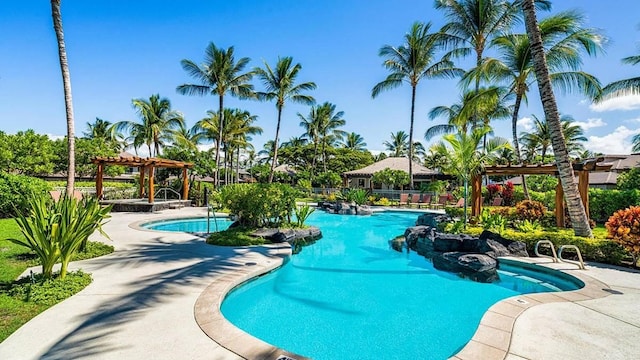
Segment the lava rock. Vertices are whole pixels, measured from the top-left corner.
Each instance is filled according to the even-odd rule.
[[[395,250],[395,251],[402,252],[405,245],[405,238],[401,236],[390,241],[391,248]]]
[[[497,267],[498,261],[494,258],[484,254],[480,254],[457,252],[446,252],[433,257],[433,263],[435,268],[441,270],[460,274],[475,281],[484,282],[492,282],[498,280]]]
[[[465,251],[463,246],[465,241],[469,242],[473,239],[471,236],[464,234],[456,234],[436,233],[433,243],[434,251],[439,252],[452,252]]]
[[[428,213],[420,215],[416,221],[416,225],[418,226],[422,225],[437,228],[438,223],[450,222],[454,220],[448,215],[444,214]]]
[[[526,249],[526,243],[519,241],[515,241],[503,238],[501,235],[486,230],[481,233],[479,239],[480,243],[485,242],[487,246],[481,252],[488,254],[492,254],[493,257],[504,256],[529,257],[528,253]]]

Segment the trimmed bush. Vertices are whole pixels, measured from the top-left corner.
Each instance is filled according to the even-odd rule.
[[[521,220],[538,221],[542,220],[548,209],[540,202],[532,200],[524,200],[516,204],[516,217]]]
[[[4,218],[15,217],[19,214],[26,215],[29,211],[29,206],[26,195],[33,193],[37,195],[42,194],[46,194],[51,188],[48,183],[40,179],[22,175],[16,175],[0,172],[0,218]]]
[[[640,254],[640,206],[635,206],[615,212],[609,219],[605,225],[609,235],[617,243],[621,245],[632,254],[633,260],[633,266],[637,266],[637,261]]]
[[[631,206],[636,206],[640,205],[640,190],[615,190],[589,189],[589,207],[590,217],[599,223],[604,223],[614,213],[619,210],[625,209]]]

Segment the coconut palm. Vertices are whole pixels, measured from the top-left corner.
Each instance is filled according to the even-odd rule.
[[[191,60],[183,59],[181,63],[182,68],[192,77],[199,81],[199,84],[184,84],[177,87],[177,92],[184,95],[194,95],[203,96],[211,94],[218,97],[219,102],[218,115],[219,124],[218,128],[219,132],[223,130],[224,114],[224,98],[227,94],[243,99],[249,98],[253,96],[253,86],[249,82],[252,80],[253,72],[243,72],[250,60],[246,57],[241,58],[236,61],[233,46],[226,49],[216,47],[212,41],[207,47],[205,51],[205,57],[203,65],[198,65]],[[220,161],[220,143],[216,141],[216,148],[215,159],[217,165]],[[219,177],[217,171],[214,178],[214,185],[219,186]],[[218,133],[218,138],[222,137],[222,133]],[[216,171],[220,167],[216,165]]]
[[[198,150],[197,146],[200,142],[201,138],[198,133],[198,128],[195,126],[191,128],[187,128],[183,122],[175,129],[169,130],[172,146],[178,148],[192,151],[196,151]]]
[[[504,139],[494,138],[489,140],[483,149],[481,145],[485,135],[489,134],[491,130],[489,127],[473,128],[470,132],[459,131],[454,134],[448,134],[444,136],[442,141],[434,145],[431,150],[441,156],[448,156],[448,161],[443,171],[456,176],[464,183],[464,222],[467,223],[467,210],[468,188],[469,181],[482,172],[484,165],[493,162],[493,160],[502,149],[509,147],[509,143]]]
[[[361,135],[353,132],[347,134],[341,142],[341,147],[345,148],[358,151],[362,151],[366,150],[367,145],[364,139]]]
[[[375,85],[372,91],[372,97],[376,98],[381,92],[399,87],[405,82],[411,86],[411,103],[410,124],[408,137],[409,145],[408,153],[412,154],[416,90],[421,79],[454,77],[462,74],[461,69],[456,69],[448,57],[437,59],[436,53],[441,43],[441,37],[439,33],[430,33],[431,23],[426,23],[415,22],[405,36],[404,43],[398,47],[386,45],[379,50],[379,56],[386,58],[382,65],[391,72],[386,79]],[[410,189],[413,189],[413,173],[412,164],[410,160],[409,167]]]
[[[549,126],[547,122],[538,118],[535,115],[531,115],[534,121],[534,128],[531,132],[523,133],[521,138],[526,147],[534,149],[541,157],[544,164],[545,158],[548,154],[551,147],[551,136]],[[580,126],[573,124],[574,120],[572,116],[568,115],[563,115],[560,120],[561,122],[562,133],[566,143],[567,149],[570,155],[577,156],[584,150],[583,142],[588,141],[584,134],[584,130]]]
[[[391,132],[391,141],[386,141],[382,144],[385,146],[386,150],[390,152],[389,156],[394,157],[400,157],[405,156],[408,152],[407,153],[408,141],[408,135],[403,131],[399,131],[395,133]]]
[[[61,0],[51,0],[51,7],[53,24],[58,46],[58,52],[63,84],[66,114],[67,132],[68,161],[67,168],[67,179],[66,192],[67,196],[72,196],[74,191],[75,171],[75,145],[74,122],[74,117],[72,95],[70,75],[68,64],[61,13]]]
[[[307,143],[308,141],[309,140],[301,136],[299,137],[294,136],[289,138],[290,139],[282,143],[282,147],[298,147],[305,146]]]
[[[106,140],[110,140],[111,134],[112,123],[108,121],[96,117],[95,122],[91,123],[92,122],[86,122],[87,131],[83,133],[84,137],[91,139],[96,139],[101,138]]]
[[[410,157],[411,160],[421,162],[421,158],[422,158],[426,155],[426,151],[423,144],[421,142],[417,141],[413,143],[411,156]]]
[[[565,196],[567,207],[576,236],[593,237],[588,221],[588,217],[584,208],[573,173],[566,144],[563,137],[559,113],[551,82],[541,35],[536,16],[534,0],[522,0],[522,9],[524,14],[527,33],[530,41],[535,73],[546,120],[548,125],[557,167]]]
[[[314,149],[311,168],[312,176],[315,169],[316,159],[317,159],[318,147],[320,143],[320,130],[319,126],[321,121],[319,112],[318,111],[318,107],[312,106],[310,109],[309,113],[306,117],[299,113],[296,114],[301,119],[299,125],[305,129],[304,137],[309,139],[313,143]]]
[[[253,148],[250,142],[252,140],[252,136],[262,134],[262,128],[252,124],[257,120],[257,116],[251,115],[248,111],[244,111],[239,109],[235,109],[226,130],[229,133],[227,143],[225,147],[231,156],[229,156],[230,168],[232,164],[233,158],[232,154],[233,154],[235,150],[236,156],[235,162],[236,166],[236,182],[239,182],[240,151],[243,149],[249,149]]]
[[[138,123],[131,121],[121,121],[114,124],[116,131],[127,131],[133,140],[134,147],[146,143],[151,157],[160,155],[160,148],[170,141],[171,137],[171,130],[184,126],[184,120],[182,114],[171,109],[170,101],[166,98],[161,98],[158,94],[154,94],[148,100],[144,99],[136,99],[132,100],[132,104],[142,122]]]
[[[636,95],[640,94],[640,77],[634,77],[632,78],[616,81],[609,84],[603,88],[602,93],[596,100],[599,102],[621,96],[630,95]],[[640,55],[635,55],[621,59],[624,64],[636,65],[640,63]]]
[[[346,124],[346,122],[343,118],[344,112],[340,111],[336,112],[336,105],[326,102],[318,106],[317,111],[319,115],[318,133],[322,148],[321,150],[323,157],[323,162],[324,172],[327,172],[327,154],[326,150],[328,146],[332,146],[346,135],[345,131],[338,129]]]
[[[302,67],[299,63],[293,64],[292,57],[279,57],[274,70],[264,61],[264,68],[254,68],[255,74],[261,81],[266,91],[256,93],[258,99],[265,101],[275,100],[275,104],[277,109],[277,121],[276,132],[273,145],[273,157],[269,177],[269,183],[273,182],[273,172],[277,162],[278,144],[282,113],[282,111],[287,101],[310,105],[314,104],[314,97],[303,93],[315,89],[317,85],[313,82],[306,82],[295,84],[298,74]]]

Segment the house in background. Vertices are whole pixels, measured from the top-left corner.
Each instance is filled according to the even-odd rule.
[[[344,187],[353,188],[365,188],[373,190],[377,189],[384,190],[392,190],[385,184],[375,184],[371,181],[373,174],[388,168],[392,170],[401,170],[407,173],[409,172],[409,159],[406,157],[389,157],[375,163],[360,169],[346,172],[342,174],[344,181]],[[419,189],[423,183],[427,183],[434,180],[445,179],[449,179],[450,177],[439,172],[428,168],[414,161],[413,160],[412,166],[414,181],[414,189]]]

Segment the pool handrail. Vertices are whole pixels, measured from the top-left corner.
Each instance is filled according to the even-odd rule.
[[[559,247],[558,253],[558,257],[560,261],[573,264],[578,266],[580,270],[586,270],[581,253],[580,249],[577,246],[573,245],[563,245]],[[565,260],[562,256],[562,252],[566,249],[572,249],[576,251],[578,257],[578,261],[566,259]]]
[[[554,263],[555,263],[559,262],[557,252],[556,254],[555,245],[549,240],[541,240],[536,243],[536,244],[534,248],[534,252],[537,257],[540,257],[551,258]],[[541,244],[545,244],[550,246],[552,253],[553,256],[544,255],[539,253],[539,247]]]

